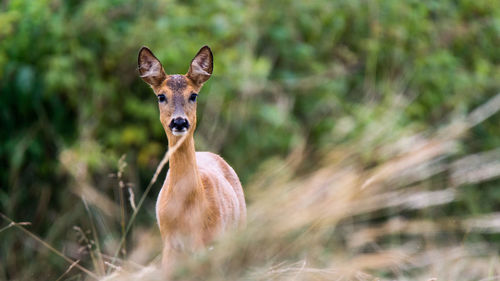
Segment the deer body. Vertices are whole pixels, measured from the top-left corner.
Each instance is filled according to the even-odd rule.
[[[170,267],[176,254],[205,247],[218,235],[229,229],[244,224],[246,219],[246,206],[242,188],[237,175],[231,167],[218,155],[208,152],[195,152],[193,135],[196,125],[196,97],[205,81],[210,77],[213,67],[212,52],[205,45],[192,60],[188,73],[184,75],[166,75],[159,61],[148,48],[143,47],[139,53],[138,61],[140,74],[144,81],[150,84],[158,98],[160,113],[160,120],[165,130],[168,140],[169,150],[176,148],[170,158],[170,168],[157,200],[156,209],[157,220],[163,242],[162,264],[164,268]]]
[[[208,152],[196,152],[194,160],[198,170],[181,170],[184,163],[178,163],[173,156],[171,162],[171,168],[168,173],[157,201],[156,209],[158,224],[163,238],[173,250],[192,251],[206,245],[219,234],[244,222],[245,216],[245,207],[243,193],[237,177],[232,168],[218,155]],[[178,150],[178,154],[184,153]],[[178,167],[180,171],[175,171]]]

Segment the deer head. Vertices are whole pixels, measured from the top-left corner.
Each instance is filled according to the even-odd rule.
[[[213,56],[209,46],[204,46],[198,52],[191,62],[188,72],[184,75],[175,74],[170,76],[166,74],[161,63],[147,47],[142,47],[138,56],[138,67],[141,78],[151,86],[158,99],[160,115],[160,120],[170,142],[186,134],[193,134],[196,127],[196,102],[197,96],[203,85],[211,76],[213,69]]]

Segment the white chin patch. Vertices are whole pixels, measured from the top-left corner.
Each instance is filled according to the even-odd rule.
[[[172,133],[175,136],[182,136],[186,134],[187,133],[187,129],[180,130],[174,129],[173,128]]]

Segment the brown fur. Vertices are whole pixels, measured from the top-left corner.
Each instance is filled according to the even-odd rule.
[[[210,77],[213,67],[213,58],[210,49],[205,46],[198,53],[192,61],[187,75],[166,75],[160,63],[149,49],[143,47],[139,54],[139,71],[143,80],[150,84],[156,95],[164,94],[167,102],[159,103],[160,119],[166,133],[170,150],[183,137],[173,135],[169,125],[172,119],[180,116],[187,119],[190,125],[185,140],[172,155],[170,161],[170,168],[157,200],[157,219],[164,245],[162,265],[167,269],[172,265],[177,254],[188,251],[193,251],[205,247],[218,235],[228,229],[244,224],[246,219],[246,209],[243,191],[238,177],[234,171],[220,156],[207,152],[195,152],[193,134],[196,127],[196,103],[188,100],[192,93],[199,93],[204,82]]]

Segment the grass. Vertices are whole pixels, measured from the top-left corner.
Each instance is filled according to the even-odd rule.
[[[186,255],[178,260],[171,280],[455,280],[500,280],[500,260],[497,247],[486,238],[468,239],[486,233],[497,233],[500,228],[500,213],[494,213],[461,217],[447,215],[446,207],[461,200],[462,186],[490,180],[500,176],[498,150],[488,151],[473,155],[460,156],[459,143],[469,130],[500,110],[500,94],[462,118],[457,118],[433,131],[392,135],[390,126],[384,126],[385,119],[375,120],[372,128],[377,128],[352,142],[331,147],[310,167],[306,146],[299,146],[284,160],[270,160],[262,165],[262,169],[245,188],[248,211],[248,223],[247,228],[221,236],[210,249]],[[88,247],[88,255],[83,256],[92,261],[89,269],[48,244],[21,225],[2,215],[8,224],[0,230],[0,235],[14,226],[67,262],[67,269],[57,280],[93,279],[100,280],[164,280],[161,271],[157,268],[161,244],[156,226],[153,222],[146,228],[138,226],[131,232],[137,215],[143,208],[144,198],[154,196],[150,191],[174,149],[166,153],[136,207],[133,196],[126,207],[124,184],[121,180],[119,205],[89,185],[85,171],[70,166],[79,164],[69,152],[62,156],[62,161],[72,173],[78,183],[74,189],[84,200],[92,226],[89,234],[80,229],[84,242]],[[116,226],[115,233],[121,233],[120,239],[110,239],[102,229]],[[361,151],[367,150],[378,157],[367,162]],[[134,210],[126,222],[126,209]],[[129,241],[125,253],[125,241]],[[382,136],[378,142],[375,135]]]

